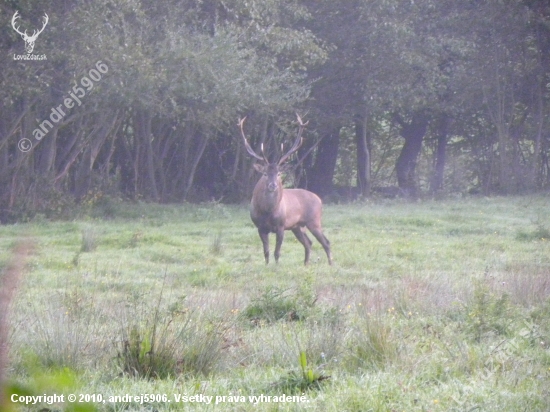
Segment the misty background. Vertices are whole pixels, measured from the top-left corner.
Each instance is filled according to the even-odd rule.
[[[425,196],[526,194],[548,190],[550,183],[550,5],[544,0],[436,0],[354,0],[339,2],[327,0],[213,0],[196,1],[108,0],[84,1],[53,0],[37,2],[1,0],[0,47],[5,56],[0,62],[0,222],[26,220],[40,213],[55,219],[80,203],[100,204],[125,199],[161,202],[246,201],[257,178],[251,166],[254,161],[245,151],[237,124],[239,118],[247,116],[245,132],[256,151],[262,143],[273,157],[282,143],[292,142],[297,130],[295,111],[308,121],[304,142],[287,177],[288,184],[309,189],[329,201],[344,201],[376,195],[415,198]],[[13,15],[18,12],[17,27],[30,34],[42,27],[45,13],[50,20],[37,38],[33,54],[46,56],[45,60],[22,60],[26,44],[12,26]],[[51,121],[52,112],[80,88],[84,88],[78,102]],[[28,152],[21,151],[21,139],[27,139],[33,144]],[[41,123],[47,133],[37,138]]]

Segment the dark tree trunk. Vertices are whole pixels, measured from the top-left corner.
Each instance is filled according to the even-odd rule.
[[[92,182],[92,171],[98,154],[109,134],[115,126],[119,112],[115,112],[112,116],[112,120],[108,121],[107,118],[108,114],[106,112],[100,116],[98,123],[102,125],[100,129],[91,139],[88,144],[79,163],[76,168],[75,177],[75,195],[78,200],[82,199],[87,193],[90,190]]]
[[[367,115],[357,115],[355,119],[355,131],[357,155],[357,187],[361,197],[368,197],[371,189],[371,160],[369,138],[367,127]]]
[[[415,173],[417,161],[422,146],[422,142],[427,130],[428,121],[428,117],[425,113],[416,112],[413,116],[411,121],[407,123],[397,116],[396,119],[401,126],[401,136],[406,140],[396,163],[396,168],[398,185],[406,197],[417,197],[417,189]]]
[[[435,195],[441,191],[443,187],[444,172],[446,161],[446,153],[448,134],[450,122],[450,117],[446,114],[442,114],[437,125],[437,145],[435,154],[434,169],[430,185],[430,193]]]
[[[198,145],[194,154],[187,174],[184,192],[182,201],[186,201],[193,186],[194,181],[197,168],[201,159],[203,155],[208,142],[208,139],[206,135],[199,132],[197,137]]]
[[[58,169],[55,180],[56,183],[66,178],[69,174],[69,172],[75,163],[84,146],[85,142],[89,140],[96,132],[96,128],[92,128],[89,134],[85,133],[90,129],[84,125],[81,126],[70,141],[63,146],[65,146],[61,156],[62,160]]]
[[[57,127],[51,131],[45,140],[41,145],[41,152],[39,158],[39,163],[38,170],[41,175],[47,175],[52,170],[55,163],[55,156],[57,152],[57,145],[58,129]]]
[[[308,174],[308,189],[322,197],[329,194],[333,191],[333,177],[337,159],[339,142],[340,124],[326,130],[324,135],[318,146],[317,153],[313,166]]]
[[[136,136],[136,144],[142,147],[144,151],[140,151],[143,156],[136,157],[136,160],[140,163],[138,167],[144,174],[145,181],[147,184],[143,188],[146,192],[149,198],[155,201],[159,201],[159,194],[156,180],[154,155],[152,143],[153,136],[152,133],[152,120],[153,116],[150,110],[136,110],[137,115],[134,120],[134,124]]]

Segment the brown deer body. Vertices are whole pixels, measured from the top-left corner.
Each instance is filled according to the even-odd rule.
[[[265,156],[260,156],[254,152],[248,143],[243,130],[244,118],[239,123],[247,151],[255,158],[262,161],[262,164],[254,164],[255,169],[263,174],[257,183],[254,189],[250,207],[251,218],[258,230],[259,235],[263,244],[263,248],[266,265],[269,261],[269,233],[276,233],[276,243],[274,255],[276,263],[279,258],[285,230],[291,230],[305,249],[305,255],[304,264],[308,264],[312,243],[305,231],[306,227],[322,245],[327,255],[329,264],[332,264],[330,243],[323,233],[321,227],[322,201],[316,194],[303,189],[284,189],[281,178],[281,165],[301,146],[301,135],[304,125],[298,115],[300,127],[298,136],[292,148],[277,162],[270,163]]]

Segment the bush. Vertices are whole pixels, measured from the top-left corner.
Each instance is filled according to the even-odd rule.
[[[18,196],[15,204],[9,209],[0,207],[1,211],[0,222],[5,223],[26,222],[32,220],[38,215],[42,218],[57,220],[58,219],[68,219],[75,216],[75,201],[74,197],[66,193],[55,185],[51,179],[46,176],[36,177],[32,183]]]

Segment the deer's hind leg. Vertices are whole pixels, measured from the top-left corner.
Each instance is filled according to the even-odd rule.
[[[292,231],[296,237],[304,247],[305,249],[305,257],[304,262],[305,266],[308,263],[310,255],[311,245],[312,247],[312,242],[309,238],[305,232],[303,227],[298,227],[293,229],[292,230]]]
[[[315,226],[311,225],[311,228],[309,225],[308,228],[310,231],[323,247],[326,253],[328,260],[329,265],[332,265],[332,257],[330,247],[330,243],[329,241],[323,233],[320,227]]]

